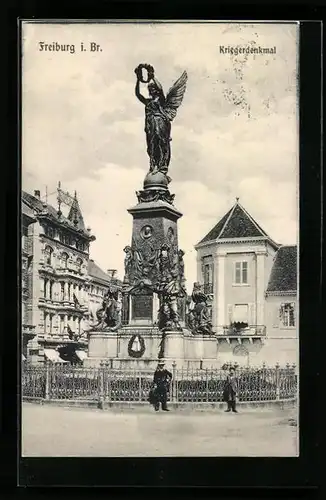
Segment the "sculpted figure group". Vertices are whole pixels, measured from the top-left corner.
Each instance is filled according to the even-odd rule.
[[[121,326],[121,304],[118,298],[118,292],[111,289],[110,288],[104,297],[101,305],[96,312],[96,316],[98,321],[95,325],[91,326],[93,331],[117,331]]]
[[[212,334],[212,324],[207,303],[207,298],[206,294],[202,291],[202,287],[197,281],[194,285],[190,303],[188,305],[187,322],[187,326],[192,333]]]

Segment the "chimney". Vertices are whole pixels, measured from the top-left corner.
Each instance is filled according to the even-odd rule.
[[[114,278],[116,274],[117,270],[115,269],[109,269],[107,270],[107,274],[108,274],[110,278]]]
[[[40,190],[34,190],[34,196],[39,199],[40,199]]]

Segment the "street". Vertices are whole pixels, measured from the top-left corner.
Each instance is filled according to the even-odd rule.
[[[295,409],[282,410],[277,408],[271,409],[244,409],[237,414],[226,413],[222,410],[197,411],[191,410],[179,410],[155,413],[150,406],[137,409],[112,409],[105,411],[93,409],[56,407],[29,403],[24,403],[22,409],[22,457],[115,457],[122,456],[137,457],[178,456],[182,457],[197,456],[238,456],[242,457],[265,456],[296,456],[298,427],[290,425],[289,418],[295,417]]]

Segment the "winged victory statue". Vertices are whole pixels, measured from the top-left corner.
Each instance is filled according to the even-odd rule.
[[[186,70],[182,74],[169,90],[165,97],[162,86],[158,80],[154,77],[154,69],[151,65],[145,64],[140,64],[135,70],[137,78],[135,90],[136,97],[145,105],[145,129],[147,145],[147,151],[150,161],[150,167],[149,172],[153,174],[161,172],[170,180],[167,174],[171,156],[171,123],[176,116],[178,109],[182,102],[185,93],[188,76]],[[144,97],[140,92],[140,82],[149,84],[147,86],[149,97]],[[147,80],[143,75],[143,70],[147,70]]]

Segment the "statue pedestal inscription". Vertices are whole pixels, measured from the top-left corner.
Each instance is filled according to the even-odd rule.
[[[142,293],[134,294],[130,296],[131,306],[131,314],[130,325],[146,325],[151,326],[153,323],[153,293],[150,291]]]

